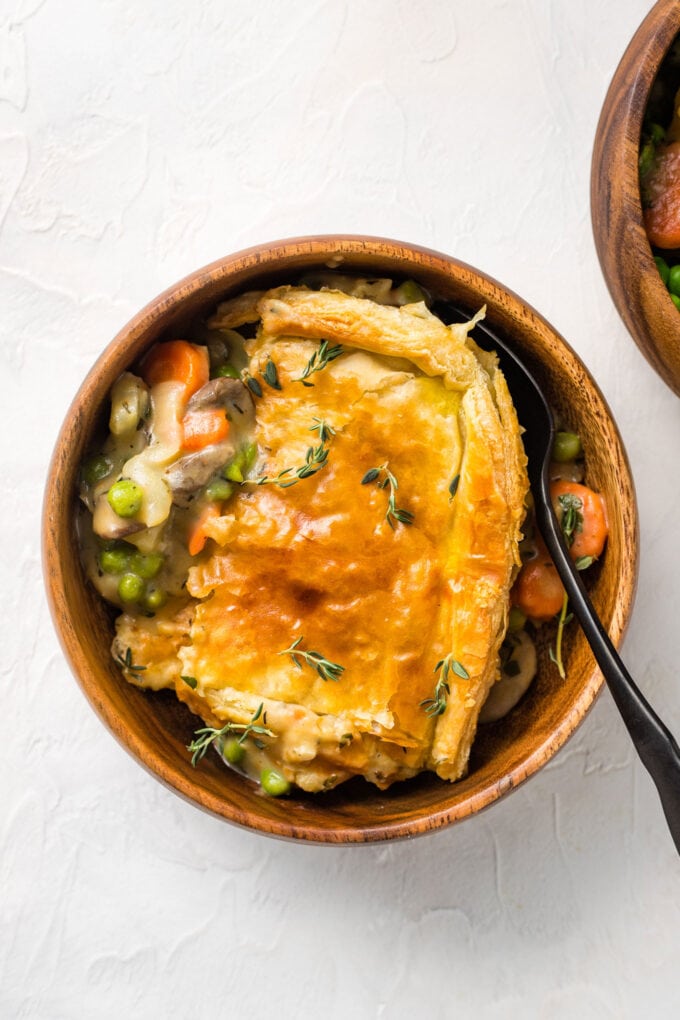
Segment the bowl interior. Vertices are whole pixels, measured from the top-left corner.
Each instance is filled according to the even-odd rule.
[[[637,566],[637,522],[632,481],[618,432],[600,392],[569,347],[540,316],[511,292],[467,265],[433,252],[381,239],[332,237],[287,241],[233,255],[194,274],[151,303],[108,346],[79,390],[59,436],[48,478],[44,510],[44,564],[48,594],[58,634],[77,679],[104,723],[139,762],[180,795],[225,819],[276,836],[323,842],[358,842],[415,835],[446,825],[480,810],[523,781],[550,758],[580,722],[598,692],[602,678],[575,623],[568,631],[565,681],[560,681],[543,646],[539,675],[522,702],[503,721],[479,728],[466,778],[448,785],[429,773],[381,792],[361,780],[353,780],[324,795],[294,796],[279,800],[261,795],[254,785],[222,766],[216,755],[207,755],[195,770],[186,749],[198,721],[170,692],[145,693],[125,682],[110,657],[113,615],[83,577],[73,525],[78,466],[95,430],[101,427],[106,396],[116,376],[159,338],[181,335],[184,324],[213,309],[219,301],[238,292],[295,280],[308,269],[340,265],[343,271],[416,279],[439,298],[452,300],[473,312],[486,303],[488,321],[530,362],[560,417],[581,435],[586,450],[588,481],[607,498],[611,532],[605,556],[592,575],[592,599],[615,644],[621,639],[632,604]]]

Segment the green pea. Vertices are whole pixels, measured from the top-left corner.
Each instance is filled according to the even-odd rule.
[[[110,460],[102,454],[91,457],[85,461],[81,469],[81,476],[84,482],[90,486],[94,486],[109,474],[112,468],[112,464]]]
[[[654,260],[664,285],[668,286],[669,274],[669,266],[663,258],[655,255]]]
[[[101,568],[105,573],[112,574],[122,574],[128,570],[130,563],[130,554],[127,549],[119,547],[115,547],[102,550],[99,556],[99,561]]]
[[[150,612],[155,612],[163,606],[167,600],[167,595],[161,588],[151,587],[144,593],[143,604],[144,608]]]
[[[555,435],[552,454],[554,460],[561,463],[569,462],[577,459],[582,453],[582,448],[580,439],[578,435],[574,433],[563,431],[558,431]]]
[[[223,470],[223,475],[225,479],[238,483],[243,482],[243,475],[241,467],[238,461],[238,456],[229,463],[226,466]]]
[[[107,496],[108,503],[118,516],[124,518],[130,518],[134,516],[141,510],[143,499],[143,490],[137,483],[130,479],[124,478],[114,483],[109,490]]]
[[[422,288],[413,280],[407,280],[396,289],[396,293],[400,304],[408,304],[421,302],[426,300],[426,295]]]
[[[655,149],[653,142],[647,141],[641,146],[639,154],[638,165],[639,173],[640,177],[644,177],[651,169],[654,163]]]
[[[146,580],[156,577],[163,565],[164,561],[163,555],[159,553],[150,553],[145,555],[137,552],[133,554],[130,560],[130,570]]]
[[[240,379],[240,374],[234,366],[230,364],[223,364],[214,369],[213,374],[212,372],[213,378],[219,378],[223,377],[236,379]]]
[[[215,478],[206,486],[205,493],[208,499],[212,501],[225,501],[229,499],[233,493],[234,489],[233,485],[228,481],[222,478]]]
[[[223,475],[228,478],[227,469],[232,469],[241,473],[246,463],[246,458],[248,447],[243,447],[236,452],[223,471]],[[239,479],[232,479],[235,480],[242,481],[242,477]]]
[[[523,629],[527,621],[527,617],[518,606],[514,606],[510,608],[508,624],[508,633],[517,633]]]
[[[679,311],[680,309],[680,297],[673,293],[671,293],[670,296],[675,306]]]
[[[263,790],[270,795],[276,797],[287,794],[290,790],[290,784],[279,770],[272,768],[264,768],[261,773],[260,779]]]
[[[666,132],[664,128],[657,123],[652,123],[649,128],[649,132],[651,139],[654,144],[658,144],[664,141],[666,136]]]
[[[128,572],[122,575],[118,584],[118,594],[121,600],[125,602],[135,602],[141,597],[144,592],[144,580],[136,574]]]
[[[226,761],[233,765],[240,763],[245,755],[245,748],[236,736],[229,736],[224,741],[222,747],[222,754]]]
[[[667,284],[668,288],[672,294],[680,296],[680,263],[679,265],[675,265],[670,268]]]
[[[227,464],[222,470],[222,476],[229,481],[237,483],[243,482],[245,476],[253,465],[257,456],[257,443],[251,443],[241,448]]]

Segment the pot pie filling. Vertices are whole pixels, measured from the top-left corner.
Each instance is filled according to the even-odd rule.
[[[220,304],[198,342],[157,343],[135,372],[125,373],[113,387],[110,432],[101,453],[84,465],[79,533],[86,571],[101,594],[121,608],[112,651],[127,681],[151,691],[169,687],[204,723],[191,747],[195,764],[212,744],[227,761],[277,795],[293,785],[315,793],[358,775],[382,788],[427,769],[452,782],[464,776],[481,709],[501,673],[501,649],[508,626],[511,587],[518,569],[528,485],[517,417],[494,355],[479,350],[469,335],[475,321],[447,326],[429,310],[417,285],[334,277],[240,296]],[[535,671],[535,651],[523,632],[503,655],[521,663],[524,687]]]

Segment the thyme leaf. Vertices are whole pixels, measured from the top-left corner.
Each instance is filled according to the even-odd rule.
[[[280,655],[289,655],[298,668],[303,669],[299,657],[325,681],[338,681],[345,669],[342,665],[332,662],[316,651],[306,651],[299,647],[304,639],[301,635],[293,642],[289,648],[278,653]]]
[[[280,391],[282,387],[278,377],[277,367],[270,355],[267,361],[263,374],[264,381],[272,388]]]
[[[558,502],[562,511],[560,523],[561,529],[567,545],[569,548],[573,543],[575,534],[582,531],[583,527],[583,502],[580,497],[572,493],[564,493],[558,497]]]
[[[414,520],[414,514],[410,511],[396,506],[396,491],[398,487],[398,481],[388,467],[388,461],[376,468],[371,469],[362,477],[361,484],[364,485],[376,482],[379,489],[384,489],[389,485],[390,490],[386,514],[386,519],[391,528],[394,529],[394,521],[410,526]]]
[[[180,679],[186,683],[191,689],[195,690],[197,687],[197,679],[192,676],[180,675]]]
[[[134,664],[132,660],[132,652],[130,647],[128,646],[124,656],[118,655],[115,656],[115,660],[123,670],[134,674],[142,672],[146,670],[146,666]]]
[[[307,381],[309,376],[324,369],[330,363],[345,352],[340,344],[336,345],[330,346],[327,340],[323,340],[320,344],[319,348],[312,354],[301,375],[293,380],[302,382],[305,386],[310,387],[315,384]]]
[[[368,484],[374,481],[378,478],[381,470],[377,468],[373,468],[368,471],[363,477],[361,481],[362,485]]]
[[[195,767],[204,756],[211,745],[230,735],[239,735],[238,743],[243,744],[248,737],[253,736],[254,741],[258,747],[265,746],[255,737],[275,737],[274,733],[265,726],[257,724],[263,710],[262,702],[248,724],[228,722],[221,728],[209,727],[200,728],[194,732],[194,740],[187,746],[187,750],[192,754],[191,764]]]
[[[457,474],[452,480],[449,486],[449,502],[451,502],[455,496],[459,485],[460,479],[460,474]]]
[[[242,380],[255,396],[259,397],[263,396],[262,388],[258,380],[253,377],[246,369],[242,374]]]
[[[436,664],[434,672],[439,674],[432,698],[425,699],[418,704],[425,709],[426,714],[432,717],[442,715],[446,709],[448,697],[450,693],[449,673],[452,673],[462,679],[469,679],[469,674],[463,665],[454,657],[453,653],[450,653]]]

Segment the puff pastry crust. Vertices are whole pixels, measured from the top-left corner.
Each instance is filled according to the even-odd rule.
[[[260,379],[270,358],[276,364],[281,390],[265,386],[256,406],[257,476],[270,478],[304,461],[308,448],[317,444],[316,419],[332,427],[325,467],[291,486],[244,484],[210,527],[211,551],[189,571],[187,607],[168,607],[152,622],[121,616],[117,644],[148,665],[135,682],[150,686],[175,685],[178,696],[211,725],[248,722],[262,703],[273,737],[266,752],[291,782],[313,792],[360,774],[383,789],[426,768],[453,782],[465,773],[481,707],[499,672],[499,649],[506,630],[510,588],[519,564],[518,548],[528,486],[520,431],[507,387],[494,357],[478,350],[468,336],[471,324],[446,326],[421,303],[397,308],[330,290],[284,287],[242,296],[221,306],[212,324],[230,329],[258,318],[257,336],[247,343],[251,374]],[[430,716],[421,704],[433,695],[437,663],[450,654],[463,665],[468,678],[450,673],[445,712]],[[361,482],[368,471],[386,463],[397,481],[396,504],[414,515],[411,525],[386,519],[389,489]],[[298,639],[344,669],[338,680],[328,680],[284,652]],[[323,340],[345,352],[302,384],[299,376]],[[182,674],[196,679],[195,690],[179,679]],[[459,476],[454,498],[449,486]]]

